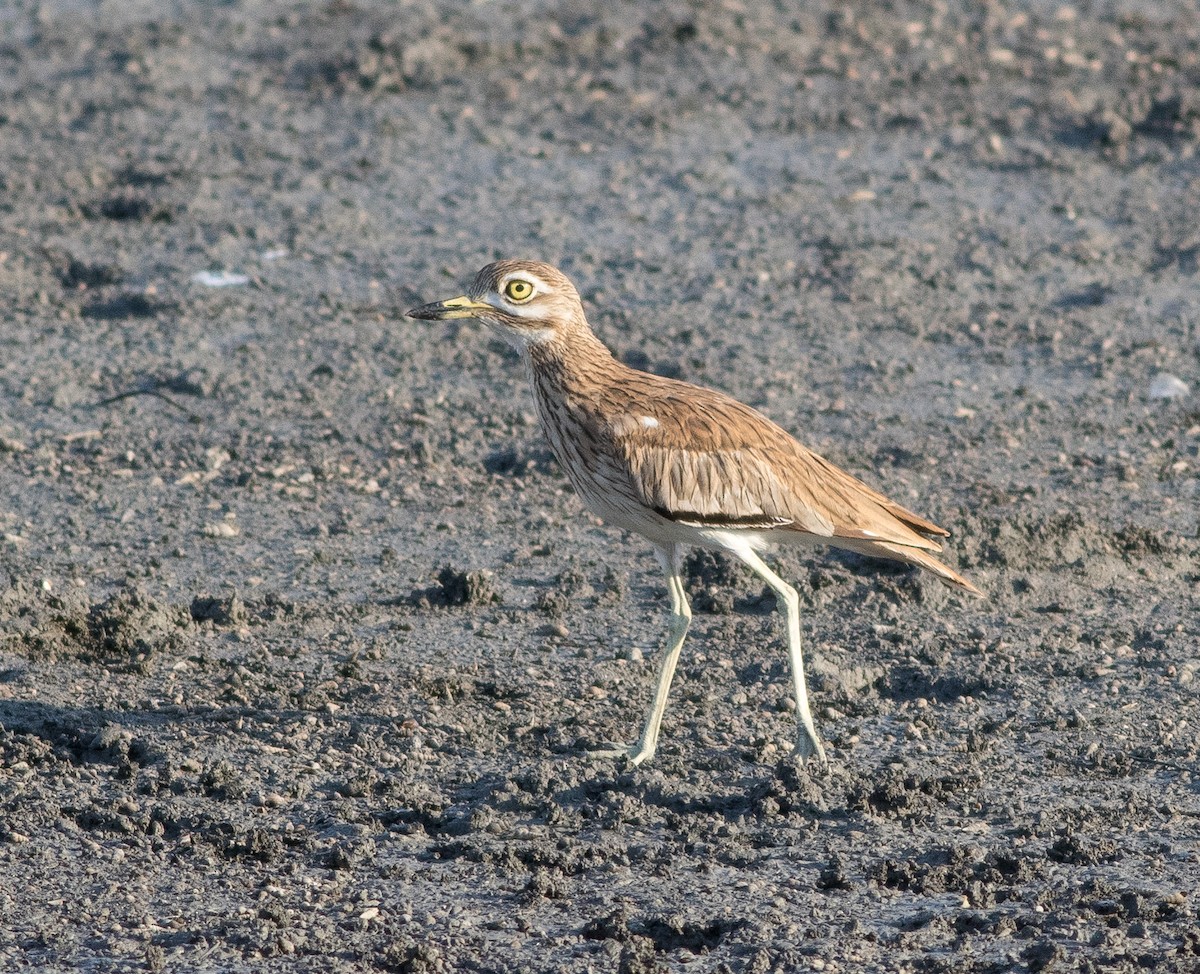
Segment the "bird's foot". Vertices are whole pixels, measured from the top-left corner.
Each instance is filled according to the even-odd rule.
[[[586,756],[591,760],[616,760],[625,759],[635,768],[653,756],[654,750],[640,745],[633,746],[614,744],[586,750]]]
[[[794,755],[802,765],[807,765],[812,762],[819,766],[827,766],[828,762],[822,745],[814,729],[801,727]]]

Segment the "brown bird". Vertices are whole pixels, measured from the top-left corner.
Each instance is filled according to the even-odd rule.
[[[590,330],[577,289],[559,270],[540,262],[505,259],[482,268],[466,295],[412,309],[407,316],[427,320],[477,318],[490,326],[519,350],[530,378],[541,423],[554,455],[585,504],[605,521],[648,538],[666,574],[672,609],[667,644],[659,665],[656,692],[638,745],[602,754],[626,754],[635,766],[654,755],[670,685],[691,616],[681,574],[683,548],[688,545],[730,552],[758,574],[776,594],[784,612],[800,729],[797,755],[826,761],[811,715],[804,678],[797,592],[763,562],[759,552],[772,543],[820,543],[921,567],[957,589],[980,596],[979,589],[934,557],[947,531],[889,499],[811,451],[762,414],[723,393],[632,369],[618,361]]]

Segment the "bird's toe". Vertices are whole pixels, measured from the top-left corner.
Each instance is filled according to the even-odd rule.
[[[797,742],[795,755],[802,765],[807,765],[811,762],[819,766],[826,766],[828,762],[822,744],[815,734],[802,729]]]

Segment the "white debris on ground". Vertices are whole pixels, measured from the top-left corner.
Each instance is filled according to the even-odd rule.
[[[1175,375],[1168,373],[1159,373],[1152,380],[1149,387],[1148,396],[1151,400],[1171,400],[1190,396],[1190,389],[1188,385]]]
[[[193,282],[209,287],[217,287],[238,286],[247,284],[249,280],[248,275],[227,271],[206,271],[196,272],[192,277]]]

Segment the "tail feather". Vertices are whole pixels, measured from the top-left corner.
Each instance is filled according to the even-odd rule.
[[[857,541],[850,543],[842,539],[838,539],[837,545],[869,556],[912,564],[929,571],[947,584],[979,597],[985,597],[983,592],[962,576],[924,550],[917,548],[884,541]]]

